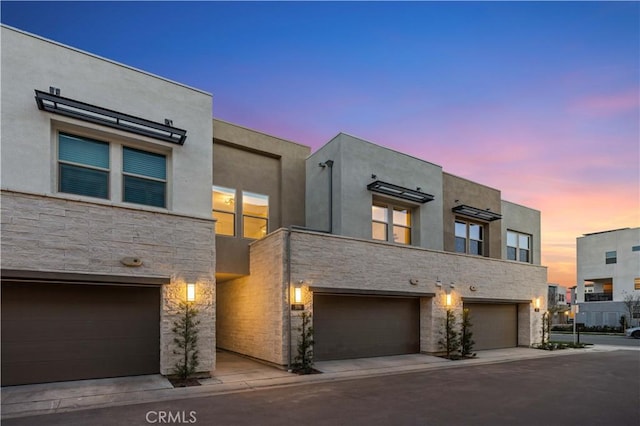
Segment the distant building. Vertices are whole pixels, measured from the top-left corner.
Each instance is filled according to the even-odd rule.
[[[567,313],[570,308],[570,304],[568,303],[567,288],[558,284],[550,283],[548,285],[547,310],[552,314],[552,324],[566,324],[568,317]]]
[[[616,326],[620,325],[620,318],[623,314],[628,319],[629,313],[623,301],[628,296],[640,298],[640,228],[626,228],[588,234],[577,238],[577,277],[576,302],[579,306],[578,322],[583,322],[588,326],[595,326],[599,325]],[[633,325],[640,320],[640,312],[634,312]]]

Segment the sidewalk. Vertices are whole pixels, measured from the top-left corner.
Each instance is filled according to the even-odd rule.
[[[420,354],[346,360],[317,362],[314,367],[324,373],[301,376],[234,354],[222,351],[217,353],[217,368],[212,378],[200,380],[201,386],[174,389],[167,379],[160,375],[127,377],[5,387],[1,389],[2,418],[21,417],[103,407],[199,397],[264,388],[378,376],[506,362],[552,356],[572,355],[596,351],[629,350],[640,350],[636,348],[598,345],[587,348],[548,351],[526,348],[514,348],[479,351],[476,358],[456,361]]]

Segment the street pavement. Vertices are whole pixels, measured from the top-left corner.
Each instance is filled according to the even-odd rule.
[[[587,351],[576,350],[563,356],[552,356],[488,364],[470,364],[455,368],[408,372],[357,379],[321,382],[216,395],[179,400],[172,400],[30,417],[3,419],[2,426],[75,425],[107,426],[114,425],[184,424],[219,425],[285,425],[292,424],[317,425],[524,425],[596,425],[637,426],[640,422],[640,350]]]
[[[580,342],[589,344],[621,346],[636,347],[636,348],[640,347],[640,339],[628,338],[622,335],[591,334],[589,333],[580,333]],[[573,334],[561,333],[552,333],[550,335],[550,340],[564,342],[573,342]]]

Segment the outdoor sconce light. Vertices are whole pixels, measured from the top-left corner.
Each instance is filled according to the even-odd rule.
[[[451,293],[447,293],[445,297],[445,304],[448,308],[449,307],[452,305],[452,297]]]
[[[535,312],[539,312],[540,310],[540,297],[539,297],[535,299],[534,300],[534,310]]]
[[[291,309],[294,310],[304,310],[304,303],[302,303],[302,285],[305,281],[301,280],[294,284],[293,293],[293,302],[291,305]]]
[[[435,283],[436,287],[440,288],[442,287],[442,283],[440,279],[438,277]]]
[[[186,298],[187,302],[194,302],[196,297],[196,287],[195,283],[187,283],[186,289],[187,291]]]

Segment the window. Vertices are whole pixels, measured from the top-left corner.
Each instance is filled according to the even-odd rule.
[[[640,290],[640,278],[634,278],[634,289],[636,290]]]
[[[128,202],[158,207],[166,207],[166,155],[153,153],[127,147],[123,147],[123,201]]]
[[[531,261],[531,236],[512,231],[507,231],[507,259],[530,263]]]
[[[640,245],[636,245],[638,246],[633,246],[632,249],[632,251],[637,252],[635,251],[640,251]]]
[[[613,264],[617,263],[617,252],[615,251],[609,251],[605,253],[605,264]]]
[[[217,186],[212,186],[212,215],[216,220],[216,235],[236,236],[235,227],[235,205],[236,193],[234,189]]]
[[[372,207],[372,238],[376,240],[386,241],[390,241],[401,244],[411,244],[411,209],[406,207],[396,206],[389,204],[376,202]],[[389,227],[389,223],[390,217],[392,221],[391,228]],[[390,228],[392,233],[389,235]]]
[[[459,220],[455,220],[455,251],[459,253],[466,253],[476,255],[483,255],[483,251],[484,229],[482,225],[470,222],[466,222]]]
[[[60,132],[58,142],[58,190],[61,192],[106,199],[109,199],[109,178],[110,168],[109,143],[68,135]]]
[[[246,238],[258,239],[267,235],[268,231],[268,211],[269,209],[268,196],[249,192],[243,191],[242,197],[243,217],[243,237]]]

